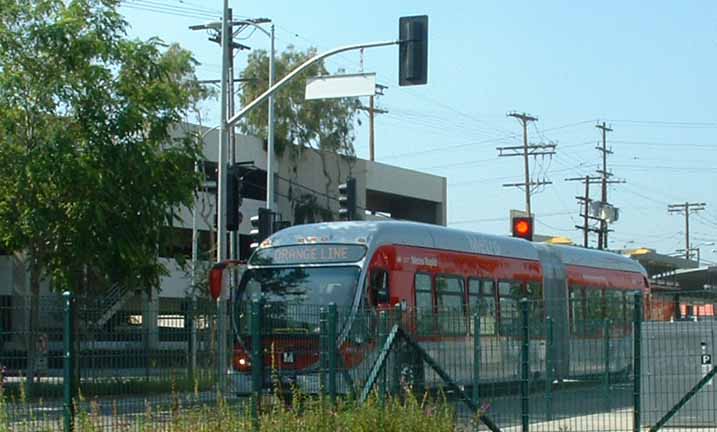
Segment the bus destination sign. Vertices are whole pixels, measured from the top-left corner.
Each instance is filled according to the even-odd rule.
[[[360,245],[320,244],[310,245],[282,246],[257,250],[250,260],[250,265],[273,265],[296,264],[312,264],[331,263],[354,262],[359,260],[364,257],[366,248]]]

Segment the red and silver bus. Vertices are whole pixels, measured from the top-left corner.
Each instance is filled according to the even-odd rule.
[[[646,273],[636,261],[614,253],[576,247],[534,243],[520,239],[471,232],[427,224],[399,221],[357,221],[320,223],[290,227],[274,234],[257,248],[249,260],[235,295],[235,328],[238,338],[233,361],[239,393],[250,391],[250,342],[247,329],[247,304],[258,294],[269,304],[285,305],[274,334],[264,338],[264,345],[272,348],[265,364],[310,392],[318,390],[318,317],[305,312],[308,308],[335,303],[341,312],[338,342],[344,365],[351,370],[365,369],[375,356],[376,338],[361,336],[367,334],[366,312],[400,308],[411,320],[414,336],[429,354],[440,360],[458,383],[471,383],[473,369],[473,314],[480,313],[481,382],[518,379],[520,343],[513,330],[519,321],[518,300],[526,296],[532,301],[531,318],[540,323],[551,317],[553,340],[548,349],[542,330],[531,336],[531,369],[540,374],[549,355],[555,380],[584,375],[602,370],[602,360],[593,347],[603,334],[602,321],[611,320],[611,373],[630,369],[630,325],[633,293],[650,294]],[[421,369],[421,378],[428,386],[439,378]],[[454,354],[441,358],[441,354],[449,351]]]

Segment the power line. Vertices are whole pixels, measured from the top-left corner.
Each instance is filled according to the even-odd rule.
[[[433,148],[411,152],[402,153],[389,155],[381,158],[383,159],[389,159],[411,157],[411,156],[422,155],[438,152],[442,152],[464,148],[470,147],[482,144],[500,142],[504,140],[500,138],[492,138],[488,139],[476,141],[472,141],[460,144],[448,146],[441,148]]]
[[[653,165],[645,165],[623,164],[614,164],[614,166],[633,169],[642,170],[651,170],[660,169],[664,170],[685,171],[698,171],[713,172],[717,172],[717,167],[707,167],[685,166]]]
[[[449,221],[447,225],[456,225],[476,223],[483,222],[498,222],[507,220],[505,217],[496,217],[494,218],[489,218],[473,219],[465,220]],[[559,216],[563,216],[571,214],[571,212],[566,211],[562,212],[546,213],[540,215],[541,218]]]
[[[467,167],[473,167],[480,164],[490,162],[496,162],[496,157],[491,159],[484,159],[476,160],[446,164],[415,168],[418,170],[428,170],[448,168]]]
[[[222,13],[220,9],[208,9],[204,7],[204,5],[186,0],[168,0],[170,1],[178,3],[184,5],[196,8],[221,15]]]
[[[219,10],[213,10],[202,7],[198,7],[187,5],[179,6],[181,5],[171,5],[166,3],[166,1],[148,0],[123,0],[125,1],[129,1],[134,3],[147,5],[151,7],[155,7],[166,8],[166,9],[184,12],[197,13],[214,16],[215,17],[220,17],[223,13]]]
[[[653,120],[614,120],[608,120],[613,123],[621,123],[630,124],[638,126],[656,126],[680,128],[717,128],[717,122],[687,122],[675,121]]]
[[[452,186],[454,187],[459,186],[463,186],[472,185],[478,183],[482,183],[499,180],[504,180],[515,179],[515,176],[501,176],[499,177],[481,178],[464,181],[452,183],[448,183],[448,186]],[[566,168],[557,170],[553,170],[552,173],[559,173],[563,172],[572,171],[576,169],[573,167]]]
[[[618,143],[629,145],[636,145],[650,147],[668,147],[672,149],[693,148],[713,150],[717,150],[717,144],[706,144],[684,143],[670,143],[649,141],[637,140],[613,140],[613,142]]]
[[[216,13],[209,10],[189,7],[182,7],[149,0],[122,0],[120,5],[128,8],[182,17],[193,18],[215,19],[222,15],[220,13]]]

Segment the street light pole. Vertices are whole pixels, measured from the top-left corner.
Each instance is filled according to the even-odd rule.
[[[266,199],[266,208],[270,210],[274,210],[274,177],[273,173],[274,167],[274,124],[274,98],[272,94],[268,100],[268,128],[267,163],[267,176]],[[274,65],[275,57],[275,29],[273,23],[271,26],[271,49],[269,62],[269,87],[272,87],[275,75],[275,69]]]

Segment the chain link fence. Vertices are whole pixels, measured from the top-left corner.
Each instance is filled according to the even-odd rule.
[[[260,427],[262,415],[292,408],[300,400],[324,400],[336,404],[414,400],[448,405],[454,414],[457,430],[552,431],[623,431],[656,430],[662,427],[704,429],[717,425],[717,411],[711,358],[717,327],[715,321],[691,322],[643,321],[641,296],[637,295],[615,313],[604,297],[588,298],[579,306],[590,313],[569,312],[568,325],[546,315],[541,301],[518,299],[501,305],[498,316],[487,308],[442,308],[427,310],[386,309],[296,305],[258,299],[231,307],[231,337],[227,337],[226,371],[218,367],[217,305],[213,302],[185,301],[176,314],[153,314],[146,308],[125,307],[103,323],[101,310],[75,303],[72,298],[39,301],[40,326],[33,333],[20,325],[2,331],[3,405],[1,422],[11,430],[94,430],[117,431],[150,424],[153,431],[177,430],[177,418],[193,413],[205,419],[232,413],[236,425]],[[14,323],[29,319],[29,309],[7,307],[2,316],[12,316]],[[81,429],[90,423],[95,429]]]

